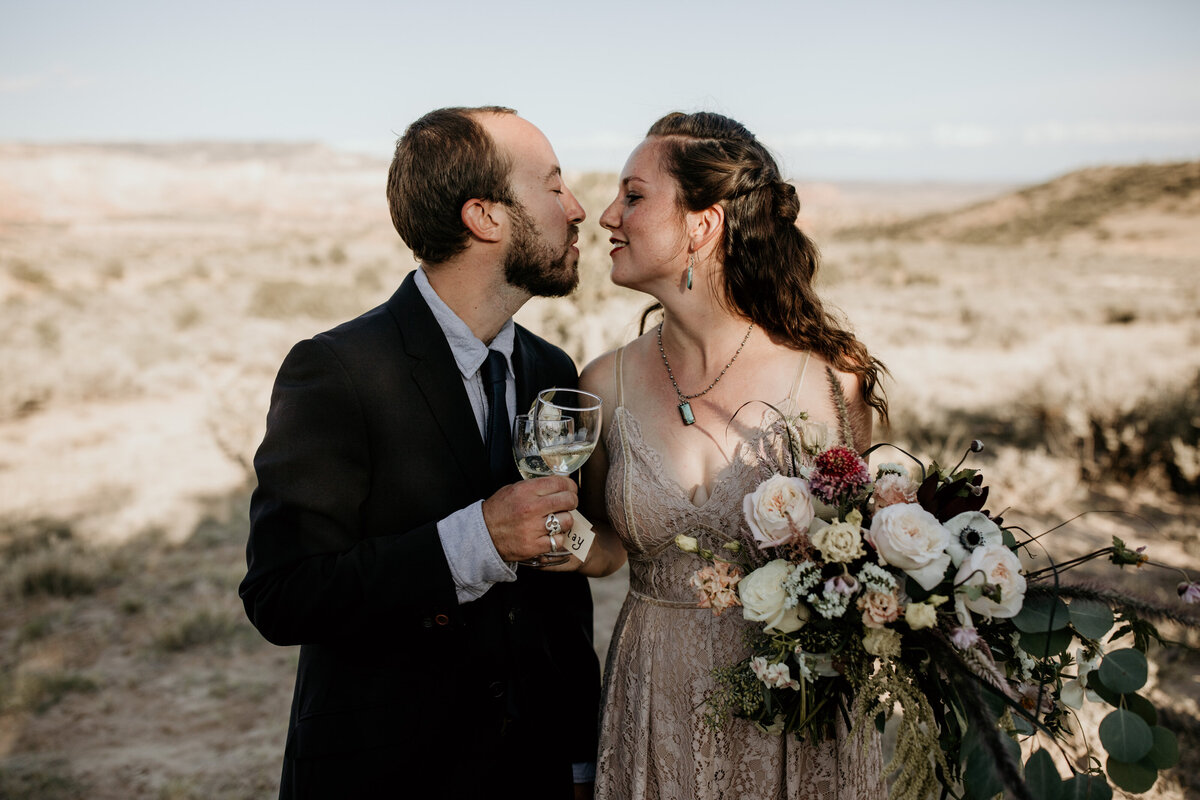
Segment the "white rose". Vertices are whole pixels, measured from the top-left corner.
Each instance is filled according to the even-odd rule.
[[[812,497],[807,484],[804,480],[776,474],[761,483],[754,492],[745,496],[743,503],[743,512],[755,539],[760,547],[778,546],[790,540],[796,532],[807,530],[814,516]]]
[[[866,538],[878,552],[884,563],[897,567],[913,578],[926,590],[931,589],[941,581],[950,562],[950,556],[945,552],[950,540],[950,534],[932,514],[916,504],[895,504],[876,511]]]
[[[1003,533],[992,519],[979,511],[968,511],[957,515],[946,522],[945,526],[952,536],[947,550],[955,566],[959,567],[971,551],[979,547],[1003,544]]]
[[[813,545],[819,549],[826,562],[839,563],[848,563],[867,554],[862,546],[861,529],[862,515],[856,510],[849,513],[846,520],[823,526],[815,532],[810,529],[810,535]]]
[[[961,594],[967,608],[986,617],[1012,618],[1021,610],[1026,589],[1026,580],[1022,574],[1020,561],[1014,553],[1002,545],[992,545],[977,548],[968,555],[959,568],[955,581],[958,588],[986,583],[999,586],[999,600],[993,600],[985,595],[973,600]]]
[[[789,609],[783,607],[786,595],[782,585],[791,570],[785,559],[775,559],[741,579],[737,587],[744,610],[744,619],[766,623],[764,628],[768,630],[774,629],[782,633],[789,633],[799,629],[807,620],[808,608],[801,606]]]
[[[698,552],[698,539],[688,536],[684,534],[680,534],[675,537],[675,543],[683,552],[694,553]]]

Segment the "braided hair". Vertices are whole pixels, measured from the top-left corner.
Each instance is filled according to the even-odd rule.
[[[879,381],[887,368],[853,335],[826,311],[812,284],[820,258],[815,244],[795,224],[801,206],[794,187],[783,180],[774,158],[749,130],[736,121],[712,112],[683,113],[674,111],[655,122],[646,135],[663,138],[663,165],[679,184],[679,204],[688,211],[699,211],[720,203],[726,213],[720,253],[723,267],[724,300],[732,309],[796,349],[814,351],[839,370],[856,375],[867,404],[886,422],[889,406]]]

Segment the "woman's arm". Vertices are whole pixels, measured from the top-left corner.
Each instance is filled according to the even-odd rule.
[[[617,402],[617,394],[614,375],[615,351],[599,357],[585,367],[580,376],[579,387],[599,396],[603,399],[603,417],[601,437],[594,451],[581,470],[580,489],[580,510],[593,526],[595,538],[586,561],[581,564],[574,557],[566,564],[546,571],[561,571],[575,569],[590,577],[604,577],[618,570],[626,562],[627,554],[608,518],[605,503],[605,489],[609,460],[605,443],[606,433],[613,422],[613,411]]]

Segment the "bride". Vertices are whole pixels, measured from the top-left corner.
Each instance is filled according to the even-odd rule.
[[[605,398],[604,440],[584,469],[582,509],[602,530],[584,573],[605,575],[630,560],[630,590],[617,621],[607,661],[596,793],[597,798],[883,798],[878,737],[865,743],[849,735],[817,745],[765,732],[738,718],[715,730],[705,722],[705,697],[715,686],[712,670],[744,657],[743,633],[749,625],[735,609],[718,616],[700,607],[689,579],[702,562],[672,544],[683,533],[714,547],[732,537],[754,546],[742,514],[743,497],[774,471],[782,471],[778,418],[767,404],[785,413],[807,412],[807,427],[863,450],[871,439],[871,411],[886,419],[886,402],[878,383],[884,368],[853,335],[826,312],[812,285],[818,257],[814,245],[795,225],[800,203],[765,147],[743,125],[720,115],[671,113],[656,122],[622,169],[618,195],[599,220],[611,233],[613,282],[652,295],[661,306],[661,320],[631,343],[590,363],[581,375],[581,387]]]

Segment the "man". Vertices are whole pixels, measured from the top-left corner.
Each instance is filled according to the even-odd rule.
[[[284,759],[281,797],[554,798],[589,797],[598,708],[599,668],[592,646],[592,607],[586,577],[514,565],[562,547],[578,498],[575,483],[561,476],[520,481],[509,448],[511,421],[544,387],[576,385],[576,369],[566,354],[513,323],[511,317],[532,295],[565,296],[578,282],[576,238],[585,213],[565,185],[551,145],[538,129],[506,108],[435,110],[411,125],[399,141],[389,174],[388,199],[394,224],[421,264],[382,307],[295,346],[282,365],[273,391],[265,438],[254,460],[259,483],[252,500],[247,573],[240,590],[248,616],[269,642],[302,645]]]

